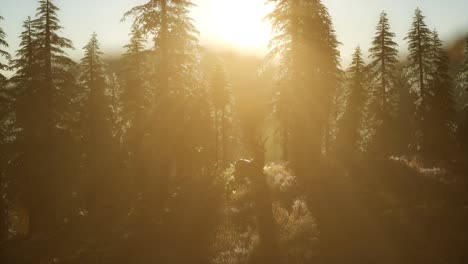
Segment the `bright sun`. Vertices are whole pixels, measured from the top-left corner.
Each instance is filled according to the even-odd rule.
[[[270,38],[270,27],[267,21],[262,20],[271,10],[271,7],[264,4],[265,0],[205,0],[198,3],[198,9],[196,21],[198,21],[200,30],[202,35],[201,38],[208,41],[212,41],[244,50],[258,52],[265,52]]]

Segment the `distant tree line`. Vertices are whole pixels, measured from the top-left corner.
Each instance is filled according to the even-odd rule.
[[[309,171],[311,164],[324,159],[332,159],[345,162],[355,159],[361,160],[367,156],[386,159],[392,156],[417,156],[427,162],[446,161],[467,156],[464,144],[466,133],[462,132],[466,124],[466,100],[458,97],[466,93],[464,86],[464,65],[458,76],[454,76],[447,54],[436,30],[430,30],[425,23],[421,10],[417,8],[410,30],[405,38],[408,42],[408,59],[399,61],[395,34],[391,32],[389,21],[386,12],[381,13],[369,53],[369,64],[364,57],[360,48],[356,48],[351,64],[347,70],[339,69],[338,43],[327,11],[320,1],[270,1],[276,3],[276,9],[268,16],[275,30],[270,58],[280,57],[280,77],[275,107],[279,117],[285,159],[291,161],[296,172]],[[308,11],[311,7],[318,12]]]

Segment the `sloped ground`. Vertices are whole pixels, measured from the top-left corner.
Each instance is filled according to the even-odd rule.
[[[317,218],[321,232],[322,252],[321,256],[324,263],[468,263],[468,195],[466,165],[460,164],[450,164],[444,168],[425,169],[402,160],[368,162],[365,166],[356,166],[346,172],[337,172],[317,179],[311,189],[309,199],[314,214]]]
[[[347,170],[325,169],[321,173],[311,177],[306,194],[293,187],[295,179],[280,166],[271,166],[268,172],[272,189],[275,218],[279,226],[281,251],[289,254],[285,258],[287,263],[322,263],[327,264],[356,263],[461,264],[468,263],[468,183],[467,164],[448,163],[435,168],[425,168],[417,163],[395,158],[394,160],[364,162]],[[226,208],[225,201],[228,182],[212,184],[197,180],[187,183],[170,202],[170,209],[165,213],[163,222],[153,222],[129,214],[124,217],[108,219],[97,225],[92,224],[85,218],[74,221],[54,233],[31,237],[20,237],[0,246],[0,263],[38,263],[38,259],[48,260],[42,263],[237,263],[256,263],[254,257],[258,238],[249,201],[249,194],[238,189],[236,193],[237,198],[231,201],[232,208]],[[227,210],[233,214],[227,223],[223,213]]]

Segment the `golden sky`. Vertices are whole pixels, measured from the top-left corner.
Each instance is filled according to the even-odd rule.
[[[355,47],[359,44],[364,52],[368,50],[380,12],[385,9],[388,13],[392,29],[396,34],[396,41],[400,46],[400,51],[404,54],[407,48],[407,42],[403,40],[410,27],[415,8],[419,6],[427,17],[427,24],[431,29],[437,28],[442,39],[447,42],[458,36],[468,33],[468,16],[466,12],[468,8],[468,0],[323,0],[324,4],[328,7],[341,45],[342,59],[345,66]],[[267,52],[270,35],[269,24],[262,20],[272,7],[265,6],[265,0],[193,0],[196,6],[191,14],[200,33],[200,41],[202,45],[217,48],[227,48],[262,56]],[[128,34],[130,30],[130,21],[120,23],[121,16],[132,7],[146,2],[149,0],[54,0],[61,9],[59,16],[64,27],[62,35],[73,40],[76,49],[68,52],[75,59],[79,59],[83,53],[82,48],[87,42],[92,33],[96,32],[105,53],[121,52],[123,47],[128,41]],[[22,22],[29,15],[34,17],[39,0],[0,0],[1,4],[0,14],[6,19],[0,22],[7,34],[7,40],[10,44],[9,52],[14,53],[18,45],[18,36],[22,30]]]

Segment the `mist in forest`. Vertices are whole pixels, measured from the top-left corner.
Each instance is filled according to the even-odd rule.
[[[262,5],[241,14],[248,1],[203,2],[188,0],[144,0],[118,4],[119,9],[128,5],[128,9],[113,19],[129,26],[121,49],[104,48],[102,44],[114,41],[118,37],[91,33],[84,47],[74,46],[74,29],[63,27],[69,5],[57,0],[34,0],[36,11],[23,18],[22,25],[13,26],[1,8],[15,4],[9,0],[0,3],[0,263],[11,264],[116,264],[181,263],[204,264],[276,264],[409,263],[459,264],[468,262],[468,28],[456,28],[449,32],[467,32],[446,41],[447,29],[427,17],[424,9],[412,5],[413,17],[393,16],[382,8],[375,21],[357,34],[374,30],[361,45],[349,47],[350,38],[340,41],[343,26],[336,30],[333,20],[341,19],[338,12],[331,14],[328,5],[336,9],[336,2],[316,0],[261,0]],[[223,41],[201,41],[203,29],[223,35]],[[266,38],[269,43],[265,56],[258,51]],[[402,21],[408,21],[405,35],[398,35]]]

